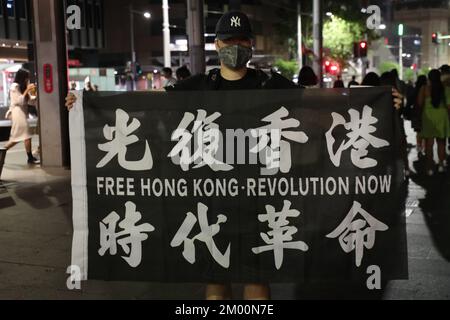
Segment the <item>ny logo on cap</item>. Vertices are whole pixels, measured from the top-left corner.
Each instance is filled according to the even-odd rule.
[[[239,27],[241,26],[240,22],[240,18],[237,16],[233,17],[231,19],[231,27]]]

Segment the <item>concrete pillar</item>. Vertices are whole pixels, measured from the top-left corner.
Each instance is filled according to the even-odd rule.
[[[205,63],[204,37],[203,12],[203,0],[187,0],[187,7],[188,10],[187,15],[187,28],[191,71],[193,74],[204,73],[206,68]]]
[[[69,165],[68,115],[63,103],[67,92],[67,64],[65,11],[62,0],[33,0],[34,29],[36,70],[38,78],[38,93],[41,153],[41,157],[42,165],[46,167],[63,167]],[[45,80],[49,79],[44,77],[44,69],[47,73],[47,76],[51,76],[53,80],[52,84]]]
[[[314,0],[313,3],[313,46],[314,54],[313,69],[315,73],[318,78],[319,86],[323,88],[323,68],[322,64],[323,60],[323,24],[322,13],[323,7],[322,9],[323,1],[321,0]]]

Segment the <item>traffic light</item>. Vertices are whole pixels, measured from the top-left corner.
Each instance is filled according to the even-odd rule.
[[[362,57],[367,57],[367,50],[368,46],[367,41],[360,41],[359,44],[359,56]]]
[[[340,68],[338,64],[334,64],[333,65],[332,64],[330,68],[330,72],[332,75],[336,75],[340,74]]]
[[[432,43],[438,44],[438,35],[435,31],[433,34],[432,32]]]
[[[325,73],[330,73],[331,63],[330,61],[326,60],[324,63],[325,69]]]
[[[140,64],[136,63],[136,74],[137,76],[141,76],[143,73],[142,66],[141,68]]]
[[[363,57],[367,57],[368,44],[367,41],[363,40],[364,41],[355,42],[354,45],[354,57],[357,58]]]
[[[403,24],[399,24],[398,27],[398,36],[403,36],[404,31],[404,27]]]
[[[324,65],[324,70],[325,74],[327,74],[336,75],[340,73],[340,68],[339,64],[335,61],[325,60]]]

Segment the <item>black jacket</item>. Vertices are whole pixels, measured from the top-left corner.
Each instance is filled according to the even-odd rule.
[[[195,75],[187,79],[180,81],[176,84],[165,88],[167,91],[192,90],[216,90],[220,89],[220,82],[222,78],[220,75],[220,68],[216,68],[211,70],[208,74],[201,74]],[[269,75],[262,71],[249,68],[248,72],[252,72],[251,76],[255,79],[256,82],[254,87],[247,89],[293,89],[300,88],[291,81],[279,74],[272,71]]]

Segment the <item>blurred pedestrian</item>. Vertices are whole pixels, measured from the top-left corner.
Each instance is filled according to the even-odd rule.
[[[404,165],[405,169],[404,174],[407,179],[411,175],[410,170],[408,156],[407,143],[406,134],[404,126],[404,121],[402,117],[402,114],[404,106],[403,99],[400,108],[396,112],[399,120],[399,124],[401,133],[400,142],[400,150]],[[398,90],[397,86],[398,82],[397,81],[395,72],[391,71],[392,72],[385,72],[381,75],[380,80],[380,86],[389,86],[394,89]]]
[[[383,86],[390,86],[397,89],[397,84],[395,78],[395,76],[390,72],[385,72],[381,74],[380,79],[380,85]]]
[[[440,69],[441,73],[441,79],[444,86],[446,90],[446,97],[450,97],[450,67],[448,64],[444,64]],[[448,149],[450,153],[450,137],[448,140]]]
[[[405,95],[406,99],[406,103],[403,112],[403,116],[405,120],[411,121],[412,113],[413,106],[415,98],[415,89],[413,84],[411,80],[406,83],[406,93]]]
[[[86,92],[90,91],[94,91],[94,89],[91,82],[89,77],[86,77],[84,83],[84,87],[83,91]]]
[[[380,77],[374,72],[369,72],[364,78],[361,84],[363,86],[380,86]]]
[[[77,83],[75,81],[71,81],[70,84],[70,90],[77,90]]]
[[[395,82],[395,86],[398,91],[404,96],[406,96],[406,85],[404,81],[399,78],[398,70],[395,68],[391,70],[391,73],[393,77]]]
[[[171,68],[170,68],[164,67],[161,72],[162,80],[162,87],[172,86],[172,85],[176,84],[177,80],[172,76],[173,73]]]
[[[338,76],[337,80],[334,83],[333,88],[345,88],[344,83],[341,78],[341,76]]]
[[[450,125],[448,111],[449,107],[446,95],[446,91],[441,81],[441,75],[438,69],[434,69],[429,72],[428,76],[429,84],[422,87],[419,93],[418,104],[423,108],[422,119],[422,128],[420,132],[421,137],[425,139],[425,150],[427,161],[426,170],[427,168],[427,175],[433,175],[435,163],[433,158],[434,152],[434,144],[437,140],[439,162],[437,171],[441,173],[445,171],[445,161],[446,155],[445,148],[446,140],[450,135]]]
[[[348,87],[349,88],[351,88],[353,86],[358,86],[359,84],[356,80],[356,76],[352,76],[352,80],[349,82]]]
[[[176,75],[177,81],[185,80],[191,76],[191,72],[190,71],[186,66],[182,66],[176,70]]]
[[[316,87],[318,83],[318,79],[315,73],[312,68],[308,66],[303,66],[299,73],[298,80],[298,85],[305,88]]]
[[[28,121],[28,105],[33,105],[36,100],[36,88],[34,84],[30,84],[30,74],[28,70],[24,69],[20,69],[16,74],[14,81],[10,89],[10,106],[5,118],[11,119],[12,123],[10,138],[8,142],[4,147],[7,151],[18,143],[23,141],[28,158],[28,164],[37,164],[41,162],[35,158],[32,153],[32,145],[31,138],[32,138]]]
[[[418,103],[418,99],[419,93],[422,87],[427,85],[427,77],[424,75],[420,75],[417,79],[414,89],[414,93],[409,99],[411,100],[407,102],[407,105],[411,105],[411,125],[416,133],[416,146],[419,156],[424,153],[425,149],[424,146],[424,142],[420,134],[422,126],[422,107]]]

